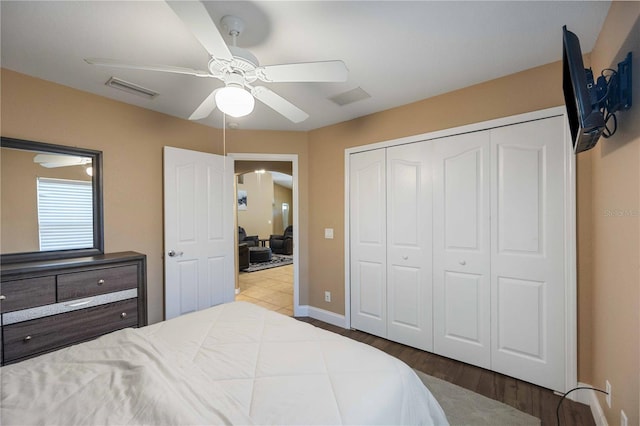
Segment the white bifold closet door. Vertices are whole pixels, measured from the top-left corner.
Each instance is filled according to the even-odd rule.
[[[563,143],[564,122],[561,116],[455,136],[434,141],[433,167],[434,217],[434,352],[554,389],[564,389],[565,379],[565,222],[565,147]]]
[[[566,154],[563,136],[565,127],[564,116],[545,119],[498,128],[491,130],[492,172],[492,214],[491,218],[492,236],[491,290],[492,342],[492,369],[555,390],[565,390],[565,309],[566,303],[565,244],[568,244],[565,220],[568,201],[565,194]]]
[[[387,329],[386,284],[386,153],[385,148],[350,155],[350,240],[351,322],[352,327],[378,336],[386,337]]]
[[[431,224],[431,172],[428,166],[430,145],[425,142],[405,145],[354,154],[350,158],[350,198],[351,314],[352,327],[379,336],[415,347],[428,350],[432,350],[432,327]]]
[[[429,166],[431,146],[428,142],[419,142],[387,148],[387,308],[388,320],[387,337],[391,340],[426,350],[432,350],[432,231],[431,227],[432,215],[431,171]]]
[[[433,190],[434,194],[433,261],[434,301],[434,352],[485,368],[491,368],[491,302],[490,269],[491,262],[490,209],[490,131],[483,131],[449,137],[433,141]]]

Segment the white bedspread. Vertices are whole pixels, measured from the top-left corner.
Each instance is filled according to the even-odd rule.
[[[443,411],[413,371],[401,361],[369,346],[245,302],[236,302],[219,306],[139,329],[121,330],[92,341],[1,368],[0,424],[84,424],[88,425],[119,424],[176,425],[228,424],[447,424]]]

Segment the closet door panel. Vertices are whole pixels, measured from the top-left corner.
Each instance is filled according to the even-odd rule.
[[[380,149],[350,155],[350,244],[351,322],[352,327],[381,337],[387,337],[387,291],[386,287],[387,277],[386,248],[386,160],[385,149]]]
[[[388,338],[395,341],[425,350],[432,350],[432,339],[431,222],[432,209],[431,200],[431,173],[429,167],[431,145],[425,141],[406,145],[392,147],[387,149],[387,254],[388,269],[387,278],[388,324]]]
[[[532,382],[548,388],[564,391],[565,293],[565,212],[564,203],[565,173],[564,124],[563,117],[555,117],[499,128],[492,130],[492,204],[495,213],[492,218],[492,314],[493,320],[492,366],[494,370]]]
[[[488,131],[447,137],[433,142],[433,213],[433,257],[434,305],[434,349],[436,353],[486,368],[490,367],[490,190],[490,135]]]

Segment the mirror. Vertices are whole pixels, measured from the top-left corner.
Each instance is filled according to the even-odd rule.
[[[2,137],[0,145],[0,263],[8,263],[90,256],[103,253],[102,168],[102,152],[98,151]]]

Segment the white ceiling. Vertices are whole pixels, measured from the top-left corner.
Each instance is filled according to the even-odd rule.
[[[251,115],[234,120],[240,128],[306,131],[395,107],[562,59],[562,24],[579,36],[584,54],[592,50],[609,8],[609,1],[468,1],[294,1],[211,1],[203,3],[216,23],[226,14],[238,15],[246,22],[246,29],[237,42],[239,46],[249,49],[263,65],[340,59],[349,68],[349,80],[344,83],[275,83],[264,84],[311,115],[306,121],[295,125],[259,102]],[[0,2],[1,24],[1,59],[2,67],[124,102],[186,119],[213,89],[222,85],[220,80],[183,75],[92,66],[82,60],[86,57],[110,58],[130,62],[171,65],[207,70],[208,54],[172,10],[162,1],[4,1]],[[111,75],[161,93],[151,100],[104,86]],[[372,97],[340,107],[327,99],[357,87],[364,89]],[[201,123],[218,128],[222,127],[222,116],[217,110]]]

